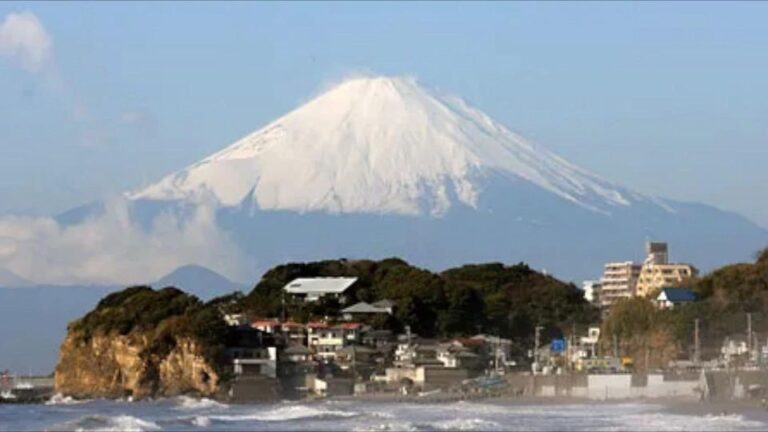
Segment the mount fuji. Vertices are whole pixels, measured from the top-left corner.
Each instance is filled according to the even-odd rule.
[[[217,223],[261,269],[289,260],[399,256],[419,265],[437,269],[472,261],[526,262],[570,280],[598,276],[604,261],[638,259],[645,239],[670,241],[675,260],[692,262],[705,270],[724,263],[748,258],[768,242],[768,232],[741,216],[701,204],[679,202],[637,193],[577,166],[517,134],[459,98],[421,85],[415,79],[396,77],[368,77],[348,79],[301,106],[216,153],[153,184],[127,193],[132,216],[144,226],[162,214],[187,215],[200,205],[214,205]],[[87,206],[59,216],[59,220],[75,224],[99,206]]]

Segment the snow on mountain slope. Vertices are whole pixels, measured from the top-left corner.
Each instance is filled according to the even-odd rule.
[[[262,210],[291,210],[301,212],[426,214],[440,216],[456,203],[475,208],[486,179],[499,177],[531,183],[569,201],[602,213],[610,213],[615,206],[627,206],[643,197],[620,188],[570,163],[544,148],[529,142],[458,98],[425,88],[410,78],[375,77],[350,79],[213,155],[144,189],[129,194],[130,199],[203,201],[212,198],[224,206],[236,206],[249,197]]]

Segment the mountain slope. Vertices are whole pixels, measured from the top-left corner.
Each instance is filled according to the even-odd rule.
[[[206,301],[218,296],[228,294],[234,291],[241,291],[245,289],[243,285],[233,282],[221,275],[207,268],[197,265],[186,265],[176,269],[150,285],[159,289],[168,286],[174,286],[196,296],[202,300]]]
[[[132,203],[131,214],[146,228],[159,216],[170,213],[182,220],[197,206],[214,204],[217,222],[261,270],[286,261],[332,258],[381,258],[398,255],[416,264],[437,270],[472,261],[526,262],[567,279],[596,278],[606,261],[641,259],[643,241],[651,239],[670,241],[676,260],[691,262],[705,270],[730,262],[745,260],[768,243],[768,232],[741,216],[704,205],[671,201],[643,195],[605,180],[524,139],[456,97],[422,87],[412,78],[352,78],[220,151],[145,188],[126,194]],[[89,212],[85,207],[66,216],[73,220]]]
[[[488,177],[494,175],[530,182],[564,199],[590,208],[608,212],[614,206],[625,206],[638,197],[524,139],[458,98],[424,88],[411,79],[380,77],[349,80],[215,154],[149,187],[131,194],[133,199],[174,200],[204,200],[212,197],[225,206],[236,206],[248,197],[259,209],[350,213],[443,214],[455,203],[474,207]]]

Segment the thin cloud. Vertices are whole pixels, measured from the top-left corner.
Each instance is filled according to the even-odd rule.
[[[216,226],[214,208],[204,205],[199,206],[192,215],[182,219],[171,213],[162,213],[153,220],[149,229],[142,228],[130,218],[130,202],[119,197],[107,203],[104,213],[73,226],[64,226],[51,218],[8,217],[0,218],[0,268],[5,268],[27,279],[40,283],[99,283],[126,284],[151,282],[183,264],[198,263],[237,280],[248,271],[244,255],[227,234]]]
[[[0,25],[0,56],[30,72],[38,73],[53,65],[53,40],[40,21],[33,13],[26,11],[7,15]]]
[[[86,147],[97,147],[105,144],[108,135],[103,126],[95,119],[75,88],[68,83],[61,75],[56,65],[56,57],[53,38],[41,21],[35,14],[29,11],[7,14],[0,24],[0,60],[4,60],[11,65],[26,71],[38,77],[45,89],[58,97],[65,106],[69,114],[69,120],[77,126],[79,138],[79,144]]]
[[[137,133],[144,137],[151,137],[156,135],[159,129],[158,124],[158,119],[152,112],[144,110],[137,111],[129,111],[122,113],[119,119],[120,123],[124,128],[126,132]]]

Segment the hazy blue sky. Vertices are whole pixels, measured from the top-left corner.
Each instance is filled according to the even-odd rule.
[[[701,201],[741,212],[768,227],[768,53],[768,3],[527,3],[447,4],[192,3],[0,3],[0,22],[11,13],[30,12],[53,41],[34,52],[21,52],[0,32],[0,213],[48,214],[145,184],[219,149],[304,101],[324,86],[354,71],[414,75],[427,84],[459,94],[506,125],[607,178],[643,192],[680,199]]]

